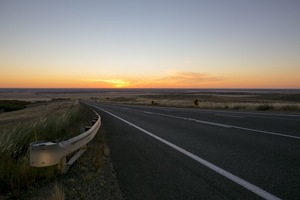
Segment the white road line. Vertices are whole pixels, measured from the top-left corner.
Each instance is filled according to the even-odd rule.
[[[191,118],[188,118],[171,115],[158,113],[152,112],[144,111],[128,108],[126,109],[131,110],[138,112],[142,112],[146,114],[156,115],[168,117],[173,118],[190,121],[195,121],[193,122],[199,123],[211,125],[226,128],[232,128],[249,131],[254,132],[262,133],[272,135],[284,137],[296,139],[300,139],[300,137],[298,136],[291,135],[279,133],[254,129],[242,127],[231,125],[219,123],[212,122],[200,120],[195,119]],[[119,107],[117,108],[121,108],[123,107]]]
[[[153,113],[153,112],[150,114],[156,115],[168,117],[179,119],[190,121],[194,121],[194,122],[206,124],[216,126],[227,128],[231,128],[232,126],[224,124],[223,124],[212,122],[199,120],[191,118],[186,118],[177,116],[164,114],[158,113]]]
[[[242,116],[232,115],[218,114],[214,114],[217,116],[227,117],[238,118],[244,118]]]
[[[225,128],[232,128],[249,131],[262,133],[272,135],[284,137],[296,139],[300,139],[300,137],[298,136],[291,135],[278,133],[274,132],[260,130],[248,128],[236,126],[224,124],[212,122],[200,120],[195,119],[191,118],[186,118],[177,116],[169,115],[158,113],[152,113],[150,114],[162,116],[179,119],[193,121],[199,123],[205,124],[222,127]]]
[[[205,166],[221,175],[229,179],[239,185],[247,189],[257,195],[265,199],[270,200],[277,200],[281,199],[256,186],[241,178],[205,160],[181,148],[174,144],[169,142],[138,126],[116,115],[96,106],[93,106],[120,120],[132,126],[141,131],[154,138],[167,145],[180,152]]]
[[[143,111],[143,113],[148,114],[154,114],[151,112]]]
[[[206,110],[204,109],[200,110],[195,110],[195,111],[203,113],[210,113],[214,114],[219,113],[229,113],[233,114],[250,115],[258,115],[253,117],[270,116],[272,116],[277,117],[275,116],[292,117],[299,118],[300,116],[300,115],[296,114],[292,114],[276,113],[271,113],[255,112],[249,112],[243,111],[245,112],[239,111],[232,111],[212,110]],[[184,110],[191,111],[191,109],[190,109],[186,109]]]
[[[300,137],[291,135],[289,135],[278,133],[266,131],[254,129],[241,127],[236,126],[232,126],[232,128],[243,130],[256,132],[268,134],[273,135],[285,137],[296,139],[300,139]]]

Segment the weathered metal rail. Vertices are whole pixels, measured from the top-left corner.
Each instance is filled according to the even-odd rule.
[[[66,173],[71,165],[85,152],[86,148],[86,144],[92,140],[98,131],[101,125],[101,119],[99,115],[95,111],[95,117],[92,121],[92,127],[87,127],[85,132],[77,136],[67,140],[58,143],[52,142],[46,142],[42,141],[34,142],[30,144],[30,165],[34,167],[45,167],[54,165],[58,165],[59,170],[63,173]],[[71,155],[71,159],[67,160],[67,157]]]

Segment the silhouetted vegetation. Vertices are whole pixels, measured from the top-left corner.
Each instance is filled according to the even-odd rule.
[[[198,106],[199,104],[198,105],[199,102],[197,98],[195,101],[194,99],[194,105]]]
[[[274,108],[274,106],[267,103],[264,103],[262,104],[258,106],[257,106],[256,110],[263,111],[273,110]]]
[[[55,98],[51,99],[51,101],[59,101],[70,100],[70,98]]]
[[[3,110],[4,112],[8,112],[22,109],[26,108],[27,105],[31,103],[30,102],[15,100],[0,100],[0,111]]]

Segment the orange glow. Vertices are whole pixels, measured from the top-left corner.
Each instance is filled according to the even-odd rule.
[[[132,83],[129,81],[124,80],[120,79],[91,79],[87,80],[89,82],[94,83],[92,82],[96,83],[100,83],[101,85],[106,84],[111,85],[111,87],[119,88],[128,87],[132,86]]]
[[[0,88],[300,88],[299,82],[296,76],[294,77],[246,77],[248,76],[240,77],[211,77],[206,75],[196,74],[180,74],[178,75],[154,79],[149,78],[149,79],[136,80],[114,79],[85,79],[74,77],[63,77],[41,76],[30,76],[28,77],[20,75],[1,77],[0,84]]]
[[[72,73],[72,71],[64,71],[58,72],[58,70],[41,69],[28,66],[20,68],[14,66],[4,69],[1,66],[0,83],[0,88],[300,88],[300,82],[298,77],[298,73],[292,73],[287,70],[284,74],[280,71],[276,72],[275,70],[269,72],[269,74],[261,73],[246,73],[226,74],[218,73],[218,75],[213,74],[189,72],[175,72],[167,74],[163,76],[149,77],[146,76],[133,78],[127,77],[108,75],[91,75],[90,72],[83,74]],[[16,72],[12,71],[17,68]]]

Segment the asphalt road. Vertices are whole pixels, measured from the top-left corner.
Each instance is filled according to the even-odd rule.
[[[90,103],[102,117],[102,125],[105,129],[113,163],[121,189],[126,199],[271,199],[300,199],[300,115],[294,115],[269,113],[218,111],[147,106],[140,106],[113,104]]]

